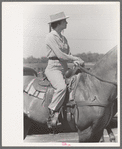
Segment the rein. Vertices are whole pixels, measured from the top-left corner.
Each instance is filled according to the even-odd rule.
[[[103,82],[109,83],[114,85],[117,86],[117,83],[115,82],[107,81],[102,79],[91,73],[87,70],[81,66],[79,65],[80,70],[81,70],[86,73],[91,75],[92,76],[93,76],[99,80]]]

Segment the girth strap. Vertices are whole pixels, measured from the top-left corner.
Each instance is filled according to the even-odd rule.
[[[96,103],[89,101],[76,101],[76,103],[78,107],[87,106],[96,106],[107,107],[109,105],[101,103]]]

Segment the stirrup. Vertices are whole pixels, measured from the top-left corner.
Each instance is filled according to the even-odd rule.
[[[55,111],[50,110],[50,113],[47,123],[48,128],[51,128],[56,127],[58,120],[59,113],[57,112],[53,112]]]

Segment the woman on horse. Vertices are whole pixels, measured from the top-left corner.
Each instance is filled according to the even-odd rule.
[[[55,89],[55,91],[51,102],[49,106],[48,106],[50,113],[48,120],[48,127],[56,126],[57,120],[58,120],[59,110],[63,103],[65,98],[66,90],[67,87],[65,81],[64,75],[68,68],[67,63],[69,61],[71,61],[75,63],[76,64],[80,64],[81,66],[84,62],[83,60],[79,58],[72,55],[71,55],[69,46],[66,38],[61,34],[62,30],[66,29],[67,25],[67,21],[65,20],[69,17],[65,16],[64,12],[61,12],[50,16],[51,21],[49,23],[50,27],[53,29],[46,37],[46,46],[47,52],[48,64],[45,70],[45,74],[52,85]]]

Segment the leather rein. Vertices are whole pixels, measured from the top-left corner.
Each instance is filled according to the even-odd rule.
[[[79,64],[78,68],[79,66],[80,70],[92,76],[93,76],[99,80],[103,82],[109,83],[114,85],[117,86],[117,83],[115,82],[108,81],[104,80],[93,74],[81,66]]]
[[[101,102],[98,100],[93,101],[95,102],[91,101],[75,101],[75,103],[76,103],[78,107],[87,106],[96,106],[107,107],[111,105],[112,103],[113,105],[114,99],[113,101],[108,103],[109,102]],[[109,81],[104,80],[91,73],[87,70],[86,69],[79,65],[78,68],[79,66],[80,70],[92,76],[93,76],[99,80],[103,82],[109,83],[114,85],[117,86],[117,83]],[[97,99],[96,95],[95,98]]]

